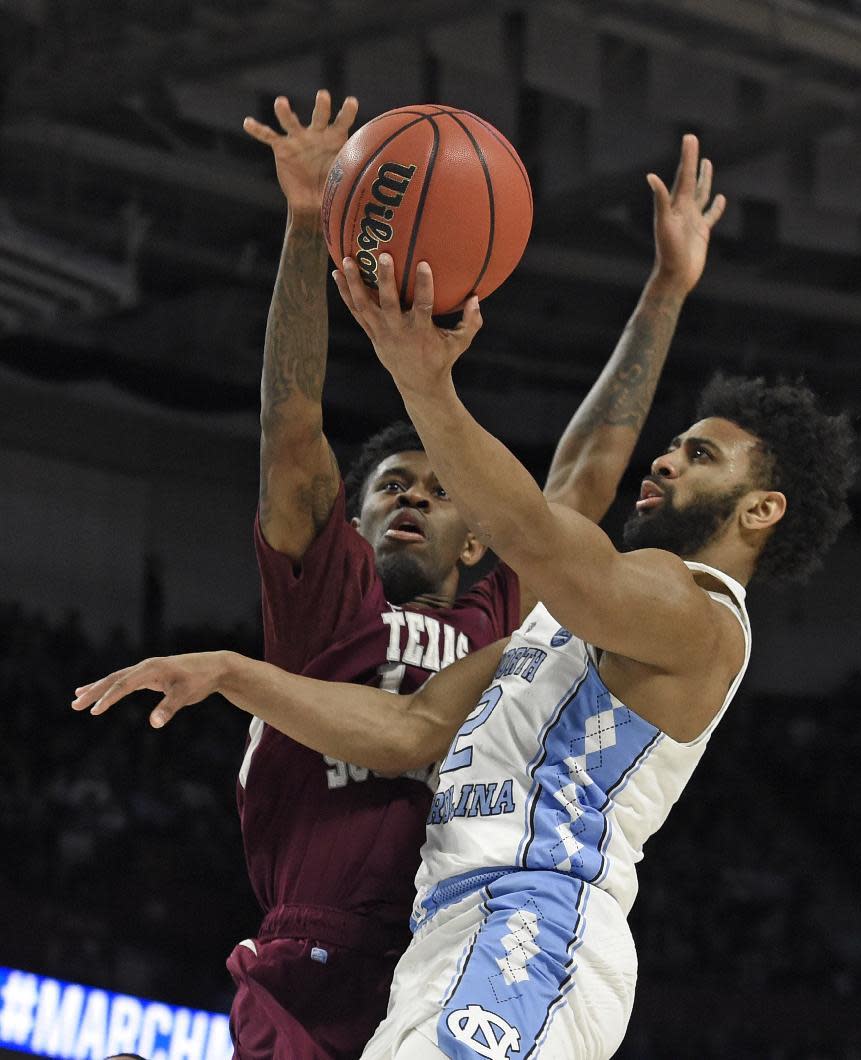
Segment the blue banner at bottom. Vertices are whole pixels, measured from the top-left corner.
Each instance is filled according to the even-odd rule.
[[[149,1060],[230,1060],[233,1050],[226,1015],[180,1007],[36,975],[28,972],[0,967],[0,1047],[30,1054],[66,1060],[100,1060],[118,1054],[137,1054]]]

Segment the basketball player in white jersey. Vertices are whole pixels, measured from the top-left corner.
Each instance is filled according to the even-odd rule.
[[[406,383],[377,327],[400,332],[400,308],[388,304],[383,310],[361,308],[361,290],[352,284],[349,293],[401,387],[413,418],[471,522],[543,597],[508,643],[489,646],[444,670],[411,696],[396,696],[368,687],[310,680],[226,651],[148,660],[80,689],[74,707],[102,713],[135,688],[153,688],[166,693],[150,718],[155,726],[214,691],[316,750],[392,774],[442,758],[438,791],[429,818],[413,919],[414,939],[397,968],[387,1017],[366,1049],[367,1058],[598,1058],[611,1056],[622,1040],[633,1002],[637,960],[626,917],[638,889],[635,868],[646,840],[659,828],[690,776],[744,674],[751,648],[744,587],[751,577],[803,576],[816,566],[848,517],[845,498],[856,467],[848,418],[825,416],[806,387],[718,377],[702,393],[699,421],[673,438],[647,474],[625,536],[632,551],[618,553],[594,523],[548,503],[523,467],[459,406],[447,369],[471,336],[468,326],[444,335],[421,321],[398,340],[422,378],[420,393]]]
[[[445,331],[432,325],[433,280],[429,266],[419,265],[414,307],[401,312],[390,259],[382,260],[378,307],[349,258],[336,276],[340,292],[391,374],[441,480],[477,536],[511,565],[542,600],[514,634],[487,688],[449,747],[430,817],[413,918],[414,939],[395,976],[388,1015],[364,1054],[369,1057],[607,1057],[622,1041],[633,1001],[637,959],[625,919],[637,892],[636,866],[646,839],[660,827],[693,771],[746,671],[751,643],[744,588],[754,575],[805,574],[817,561],[848,517],[846,497],[854,466],[849,420],[822,414],[807,388],[717,378],[702,395],[697,423],[676,435],[650,468],[626,531],[627,552],[618,552],[598,526],[543,499],[537,484],[505,447],[480,427],[457,398],[450,370],[482,324],[476,298],[469,301],[459,326]]]
[[[753,576],[804,575],[817,564],[848,517],[846,497],[855,468],[849,419],[824,415],[806,387],[718,377],[702,394],[697,422],[672,438],[645,478],[620,553],[597,526],[570,510],[547,502],[537,484],[502,444],[481,429],[459,402],[450,371],[482,323],[476,303],[468,304],[459,327],[443,332],[431,321],[432,275],[421,266],[413,309],[401,311],[389,262],[381,257],[380,307],[372,301],[350,261],[336,279],[343,296],[395,380],[435,468],[469,524],[542,599],[507,643],[485,649],[447,668],[411,696],[394,696],[373,688],[313,681],[234,654],[217,652],[146,661],[81,689],[74,705],[101,713],[136,687],[165,692],[151,719],[156,726],[213,691],[316,750],[392,774],[441,758],[439,788],[430,812],[413,918],[414,939],[397,967],[387,1016],[363,1054],[370,1060],[456,1058],[572,1060],[610,1057],[621,1042],[631,1012],[636,975],[635,951],[626,918],[637,891],[636,867],[647,839],[659,828],[684,787],[741,680],[751,651],[744,588]]]

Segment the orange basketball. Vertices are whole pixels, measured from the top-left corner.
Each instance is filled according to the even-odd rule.
[[[332,166],[325,189],[322,214],[325,237],[331,257],[339,265],[345,256],[354,257],[366,286],[376,290],[379,253],[390,252],[402,304],[412,304],[416,264],[423,260],[429,262],[434,274],[434,313],[453,312],[473,293],[482,298],[494,291],[511,273],[523,254],[531,229],[533,212],[530,182],[519,155],[505,137],[488,122],[462,109],[425,104],[391,110],[367,123],[346,142]]]

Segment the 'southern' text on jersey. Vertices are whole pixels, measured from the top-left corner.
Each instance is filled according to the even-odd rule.
[[[381,613],[381,620],[388,628],[389,636],[385,663],[378,668],[380,689],[399,694],[407,665],[427,670],[429,677],[469,653],[470,647],[467,636],[453,626],[425,613],[407,611],[393,607],[391,611]],[[366,768],[343,762],[330,756],[324,756],[327,769],[327,784],[330,789],[343,787],[351,781],[361,782],[376,774]],[[409,772],[404,775],[428,783],[434,767],[423,767]]]

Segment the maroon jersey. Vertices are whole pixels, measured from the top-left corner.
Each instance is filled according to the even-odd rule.
[[[342,912],[350,921],[368,918],[382,928],[406,928],[430,800],[425,771],[394,779],[379,778],[367,769],[322,756],[254,718],[237,791],[250,881],[276,935],[279,907],[302,907],[313,922],[312,910]],[[387,603],[371,548],[346,520],[343,484],[328,521],[297,565],[267,544],[256,521],[255,538],[262,583],[266,660],[291,671],[326,680],[373,685],[406,694],[416,689],[433,673],[471,651],[507,635],[519,624],[519,590],[516,575],[502,563],[447,610],[405,609]],[[353,944],[377,949],[370,923],[368,937]]]

